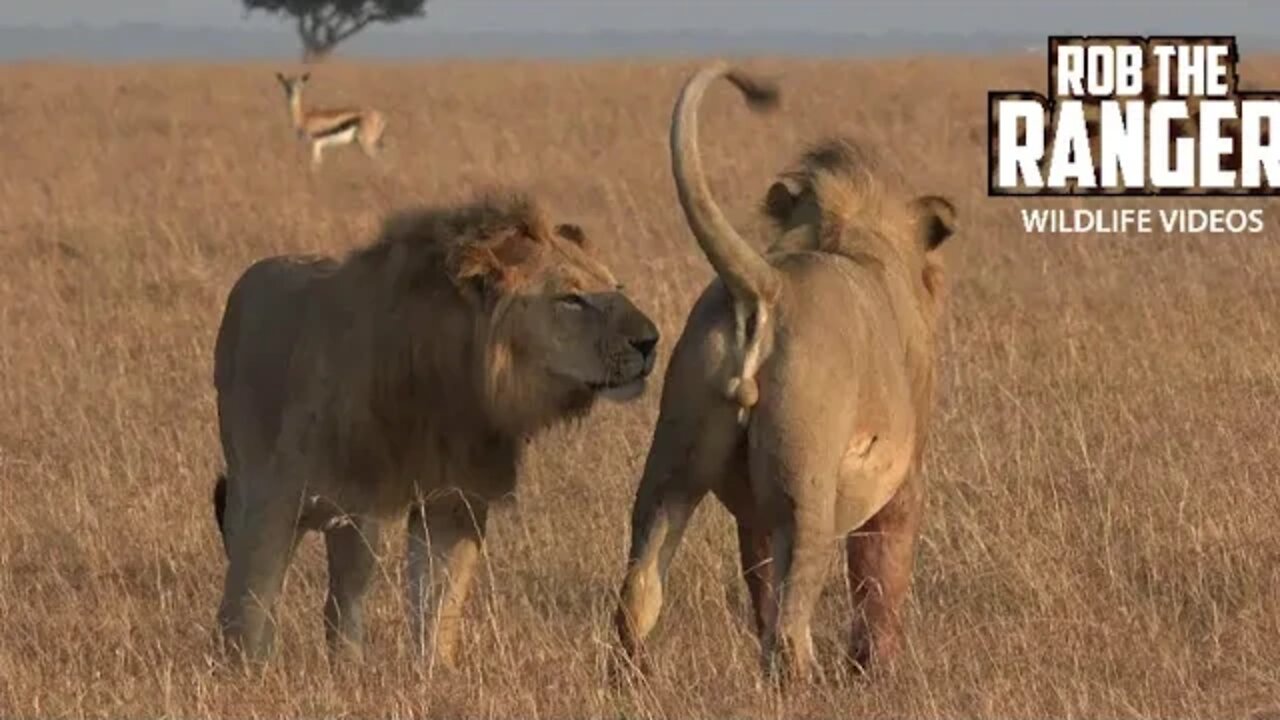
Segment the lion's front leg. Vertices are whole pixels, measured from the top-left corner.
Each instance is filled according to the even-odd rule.
[[[447,667],[455,666],[458,640],[462,622],[462,614],[484,538],[488,508],[487,502],[474,496],[467,496],[456,489],[430,499],[410,511],[408,522],[409,538],[407,577],[410,625],[414,646],[421,651],[430,651],[429,665],[437,660]],[[430,613],[430,637],[424,636],[423,616]]]
[[[325,605],[325,620],[326,638],[332,657],[359,660],[363,654],[363,610],[365,596],[376,569],[375,550],[378,544],[380,527],[377,520],[362,516],[326,530],[325,535],[328,564],[329,587]]]

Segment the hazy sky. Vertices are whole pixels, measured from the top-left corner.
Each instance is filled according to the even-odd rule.
[[[966,32],[980,30],[1050,33],[1097,32],[1163,34],[1188,33],[1239,34],[1280,28],[1280,0],[682,0],[428,0],[428,19],[400,26],[404,29],[489,30],[692,29],[746,29],[820,30],[850,33],[908,29]],[[243,20],[240,0],[0,0],[0,25],[64,25],[78,20],[95,25],[119,22],[154,21],[167,24],[269,27],[279,22],[259,13],[250,21]]]

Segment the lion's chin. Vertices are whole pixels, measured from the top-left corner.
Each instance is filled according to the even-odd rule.
[[[625,402],[633,400],[640,396],[643,392],[646,386],[646,382],[644,378],[639,378],[628,383],[601,388],[599,392],[600,396],[614,402]]]

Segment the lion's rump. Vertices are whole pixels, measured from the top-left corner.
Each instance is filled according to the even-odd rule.
[[[279,256],[258,261],[244,272],[230,292],[215,347],[214,382],[217,391],[220,429],[229,472],[234,474],[238,465],[254,460],[243,455],[269,452],[279,434],[291,384],[291,365],[305,327],[307,315],[325,304],[319,281],[331,275],[338,264],[334,259],[298,256]]]

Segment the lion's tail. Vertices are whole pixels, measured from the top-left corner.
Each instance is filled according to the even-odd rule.
[[[778,104],[778,89],[771,84],[752,77],[718,60],[700,69],[685,83],[674,107],[670,137],[672,168],[678,196],[689,226],[708,260],[739,303],[752,305],[771,296],[778,281],[774,270],[760,252],[743,239],[725,217],[712,196],[704,175],[698,147],[697,113],[702,97],[711,83],[723,77],[739,90],[753,109],[771,109]]]
[[[740,371],[724,388],[727,398],[739,405],[738,422],[745,424],[751,407],[758,401],[759,391],[754,377],[761,361],[763,335],[770,316],[769,307],[780,281],[776,271],[759,251],[748,243],[727,220],[712,196],[701,165],[697,136],[697,109],[708,85],[723,77],[738,89],[752,109],[772,109],[778,104],[777,87],[718,61],[701,68],[684,85],[674,108],[670,138],[672,165],[678,197],[690,228],[707,258],[734,298],[735,346],[739,353]]]
[[[226,506],[227,482],[226,474],[219,474],[216,480],[213,495],[213,501],[215,517],[218,529],[224,545],[224,550],[226,550],[226,535],[224,527],[224,522]]]

